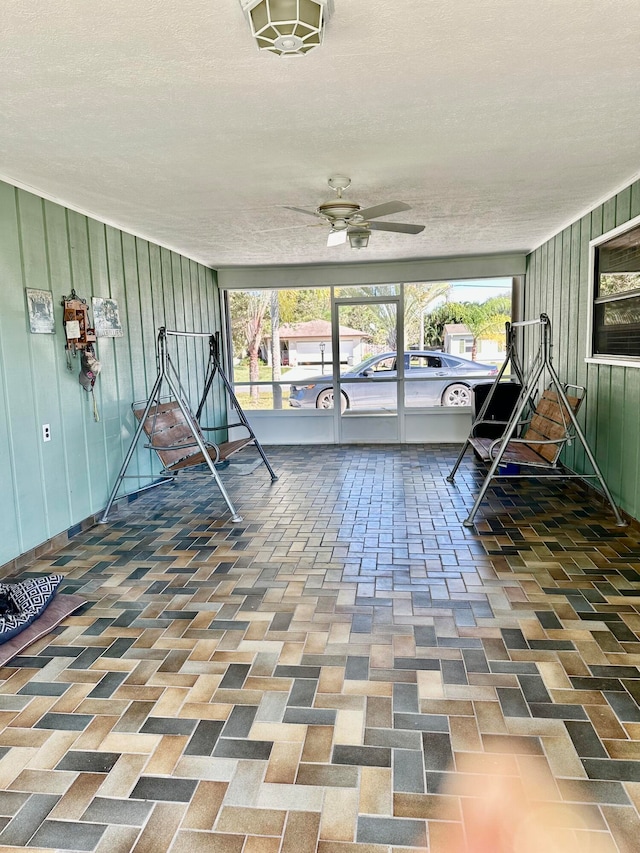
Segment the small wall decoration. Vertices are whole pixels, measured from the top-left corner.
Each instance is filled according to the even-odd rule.
[[[30,328],[30,333],[38,333],[51,334],[55,333],[55,322],[53,296],[52,291],[29,288],[26,288],[26,295]]]
[[[92,302],[96,337],[123,337],[123,329],[120,321],[118,305],[116,299],[97,297],[93,297]]]
[[[93,343],[97,340],[94,328],[89,325],[88,308],[86,300],[79,297],[73,288],[69,296],[63,296],[61,302],[63,309],[63,323],[66,339],[65,348],[67,356],[67,366],[69,370],[73,371],[71,356],[76,357],[78,351],[82,352],[87,349],[93,350]]]

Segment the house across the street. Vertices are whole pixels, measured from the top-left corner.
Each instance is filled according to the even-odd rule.
[[[471,359],[473,347],[473,336],[466,324],[451,323],[444,326],[444,351],[453,355]],[[496,340],[485,338],[477,338],[475,361],[500,365],[505,360],[505,351],[504,340]]]
[[[288,325],[281,325],[280,330],[281,356],[282,364],[292,367],[309,365],[330,367],[333,361],[331,326],[330,321],[320,320],[314,320]],[[357,364],[370,354],[365,348],[371,337],[365,332],[340,325],[339,330],[340,351],[339,358],[341,364]],[[267,363],[271,365],[271,337],[267,336],[264,343],[264,350]]]

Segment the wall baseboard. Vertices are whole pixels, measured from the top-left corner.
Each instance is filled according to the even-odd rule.
[[[51,552],[64,548],[70,540],[80,533],[91,528],[98,523],[103,511],[103,510],[86,518],[57,535],[0,566],[0,577],[5,579],[23,570],[38,559]]]

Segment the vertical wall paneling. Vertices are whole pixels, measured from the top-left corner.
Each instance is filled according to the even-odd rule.
[[[595,436],[594,447],[597,459],[602,468],[609,470],[607,462],[612,438],[611,432],[614,426],[611,420],[611,367],[607,365],[597,365],[597,383],[594,388],[597,405],[597,411],[595,421]],[[602,227],[597,220],[596,233],[592,230],[592,238],[608,231],[615,227],[616,220],[615,216],[616,202],[615,197],[605,202],[602,208]]]
[[[585,216],[580,220],[578,252],[578,257],[572,261],[572,272],[568,297],[568,310],[572,331],[566,345],[570,351],[569,358],[570,371],[566,380],[583,387],[588,388],[587,375],[587,366],[584,360],[586,343],[588,317],[586,307],[580,304],[573,296],[580,291],[580,276],[588,270],[589,256],[590,224],[590,216]],[[575,470],[584,471],[587,464],[585,452],[580,442],[575,442],[571,468]],[[582,428],[587,434],[586,423],[588,401],[584,402],[578,416]]]
[[[161,272],[163,285],[163,300],[165,319],[165,326],[169,329],[175,329],[176,325],[174,299],[174,294],[171,253],[167,249],[160,247]]]
[[[153,309],[153,300],[151,290],[151,276],[148,245],[146,241],[135,238],[135,244],[138,279],[141,326],[141,345],[143,356],[145,387],[144,397],[148,396],[153,386],[157,373],[154,355],[156,343],[156,327]]]
[[[33,376],[33,358],[31,344],[26,335],[26,308],[24,286],[41,286],[44,280],[42,275],[36,276],[33,266],[34,251],[31,245],[26,246],[28,272],[24,268],[25,242],[21,228],[31,222],[38,232],[34,241],[43,240],[41,224],[38,220],[38,213],[24,197],[18,194],[15,205],[18,234],[18,274],[13,281],[14,289],[8,295],[8,300],[3,300],[2,313],[8,312],[8,321],[3,327],[2,335],[6,361],[6,373],[5,378],[9,400],[8,415],[11,425],[13,452],[17,458],[16,471],[17,500],[21,510],[21,520],[32,514],[32,522],[27,530],[22,527],[22,540],[25,548],[29,548],[48,537],[47,508],[42,482],[42,460],[41,436],[36,402],[38,395],[28,377]]]
[[[129,344],[132,390],[131,402],[144,401],[147,396],[147,386],[143,332],[143,320],[141,308],[136,238],[128,234],[122,233],[122,246]],[[158,468],[157,460],[153,457],[151,451],[138,454],[138,472],[141,477],[152,478],[154,473]],[[135,422],[131,414],[132,433],[135,427]]]
[[[563,275],[557,323],[559,327],[559,345],[557,350],[558,358],[555,369],[565,382],[578,385],[576,365],[578,354],[576,349],[578,313],[571,310],[571,294],[575,292],[579,281],[581,265],[581,227],[578,221],[562,234]],[[565,449],[565,463],[574,469],[576,462],[576,456],[585,452],[575,444]],[[579,413],[580,423],[584,424],[584,414]],[[573,347],[568,343],[574,341]],[[565,264],[567,253],[569,257]]]
[[[110,389],[115,385],[113,339],[101,337],[96,343],[94,348],[101,365],[101,370],[93,391],[98,409],[99,429],[90,432],[102,441],[102,450],[101,454],[91,453],[89,462],[95,480],[93,490],[96,494],[107,488],[110,481],[108,461],[108,450],[109,438],[103,414]],[[87,225],[89,260],[91,276],[91,294],[83,295],[92,310],[92,297],[109,297],[110,293],[105,231],[105,226],[101,223],[88,218]],[[90,407],[93,402],[90,393],[82,390],[82,394]]]
[[[218,330],[222,328],[220,316],[219,293],[215,285],[215,273],[205,269],[201,269],[200,274],[204,279],[202,291],[206,299],[205,310],[209,316],[215,318],[215,326]],[[215,382],[208,401],[207,416],[210,425],[219,425],[224,421],[220,414],[226,406],[224,392],[221,388],[221,383]]]
[[[586,386],[587,380],[587,365],[584,360],[586,349],[588,322],[588,314],[587,305],[573,298],[572,294],[580,294],[580,277],[581,273],[587,280],[589,261],[589,248],[591,220],[590,215],[586,215],[580,221],[580,252],[579,263],[575,265],[577,276],[573,284],[573,289],[569,295],[570,315],[575,318],[577,336],[573,340],[574,345],[572,349],[575,353],[575,380],[578,385]]]
[[[550,316],[552,335],[552,352],[557,352],[560,339],[559,306],[560,302],[562,269],[558,270],[558,263],[556,241],[552,239],[547,245],[547,260],[546,279],[549,283],[550,289],[550,294],[548,298],[547,303],[542,309]]]
[[[149,244],[149,262],[150,278],[153,285],[151,289],[153,308],[153,348],[155,348],[155,344],[158,328],[165,325],[164,286],[162,278],[162,269],[160,252],[160,248],[152,244]]]
[[[630,460],[629,464],[625,464],[625,475],[623,485],[627,487],[623,493],[625,497],[625,504],[640,507],[640,477],[637,473],[640,469],[640,429],[638,429],[638,401],[640,401],[640,372],[636,370],[626,370],[627,380],[625,390],[625,415],[624,436],[635,436],[635,440],[626,440],[625,445],[628,449]],[[630,218],[634,218],[640,215],[640,181],[631,186]]]
[[[629,375],[638,372],[625,369],[617,369],[611,368],[610,389],[611,399],[622,401],[623,410],[616,423],[612,424],[616,434],[612,436],[609,443],[610,467],[613,477],[618,476],[621,484],[621,492],[624,500],[630,491],[630,485],[627,467],[628,461],[633,460],[636,465],[637,442],[630,442],[627,451],[629,455],[627,459],[623,450],[625,444],[624,437],[625,433],[629,428],[629,410],[626,391],[630,392],[630,399],[634,398],[635,385],[636,379]],[[626,223],[631,217],[631,187],[628,187],[617,195],[616,199],[614,227]],[[635,399],[639,400],[636,392]]]
[[[182,276],[182,272],[181,259],[172,253],[171,258],[171,272],[172,276],[175,318],[175,323],[173,327],[176,330],[185,330],[185,310],[184,301],[185,297]],[[172,347],[172,356],[179,375],[187,376],[188,369],[187,360],[187,345],[185,339],[179,337],[174,340],[170,341],[168,345]]]
[[[207,278],[206,271],[203,267],[199,267],[194,271],[197,278],[197,290],[200,295],[199,306],[199,319],[198,317],[199,328],[204,331],[210,331],[211,324],[209,320],[208,305],[208,298],[207,289],[210,283]],[[206,402],[205,408],[202,416],[203,424],[208,425],[212,423],[211,413],[215,410],[212,399],[214,394],[210,394]],[[208,341],[203,346],[203,356],[205,368],[203,371],[202,382],[202,390],[206,376],[206,366],[208,362],[209,353],[208,348]]]
[[[527,262],[526,315],[532,317],[553,305],[554,343],[554,364],[561,381],[587,386],[587,398],[579,417],[585,433],[614,497],[625,511],[636,518],[640,518],[640,431],[638,427],[638,412],[640,408],[640,368],[585,363],[588,312],[592,309],[589,303],[589,241],[626,222],[640,214],[640,182],[635,182],[557,235],[530,255]],[[590,473],[588,460],[579,446],[565,453],[566,462],[579,473]],[[531,358],[534,344],[532,336],[526,336],[526,358]]]
[[[640,506],[640,478],[638,474],[640,463],[640,431],[638,427],[638,406],[637,402],[640,398],[640,370],[625,370],[624,375],[624,387],[622,392],[625,403],[624,409],[621,419],[621,444],[623,451],[621,458],[622,469],[621,488],[621,499],[624,506]],[[637,405],[632,405],[635,400]]]
[[[71,380],[66,361],[64,329],[62,325],[62,308],[60,304],[62,295],[68,295],[72,288],[66,209],[45,200],[43,206],[49,273],[49,288],[53,294],[56,329],[55,335],[50,337],[55,367],[55,392],[57,400],[57,409],[49,412],[52,435],[52,441],[47,446],[63,460],[64,477],[57,482],[59,509],[66,504],[67,521],[61,529],[70,524],[70,520],[81,509],[82,499],[72,481],[73,473],[72,459],[77,445],[74,441],[74,433],[66,419],[68,413],[76,408],[79,413],[82,400],[82,389]],[[62,240],[59,235],[65,235]]]
[[[198,383],[200,364],[199,354],[202,341],[193,339],[186,339],[187,366],[185,381],[192,407],[197,404],[198,392]],[[184,331],[196,331],[194,323],[194,311],[191,272],[191,265],[188,259],[181,258],[181,271],[183,284],[185,319]]]
[[[581,252],[581,225],[579,221],[571,226],[566,232],[562,242],[564,259],[564,248],[568,246],[570,259],[563,276],[558,317],[559,335],[559,358],[558,367],[559,371],[570,383],[576,383],[577,363],[578,354],[575,346],[570,347],[566,344],[571,340],[576,341],[577,331],[578,312],[572,311],[571,293],[575,293],[579,283],[582,263]]]
[[[198,270],[197,266],[194,262],[190,262],[190,275],[192,292],[193,326],[194,330],[199,331],[206,331],[206,319],[202,315],[201,294]],[[197,350],[198,356],[196,377],[197,375],[197,383],[195,399],[197,404],[201,396],[204,387],[205,373],[208,356],[208,345],[206,339],[198,339],[197,344]]]
[[[114,373],[116,380],[113,405],[103,412],[102,416],[108,438],[108,453],[107,466],[109,473],[109,482],[114,482],[133,436],[135,428],[135,422],[129,406],[135,399],[133,381],[131,351],[131,337],[126,292],[124,262],[121,232],[107,225],[105,229],[106,239],[107,259],[110,281],[110,296],[117,301],[124,337],[114,339],[113,343]],[[133,459],[128,474],[139,474],[139,453]],[[102,338],[98,346],[103,353]]]
[[[0,183],[0,287],[3,297],[0,320],[0,402],[3,416],[0,420],[0,473],[2,488],[0,492],[2,507],[0,514],[0,563],[23,551],[23,535],[22,512],[29,509],[19,501],[18,483],[22,473],[16,451],[22,449],[14,443],[20,438],[10,426],[10,419],[15,408],[17,417],[21,417],[21,392],[14,379],[18,371],[18,360],[21,353],[16,353],[16,346],[21,346],[27,331],[21,334],[25,319],[21,301],[24,297],[19,242],[15,190],[7,185]],[[4,294],[10,285],[14,291],[12,295]],[[30,422],[28,417],[17,426]],[[38,498],[35,511],[42,505]]]
[[[102,442],[102,431],[93,419],[91,397],[80,387],[78,379],[80,368],[80,353],[71,358],[72,370],[66,373],[65,392],[73,398],[72,415],[72,476],[70,482],[70,488],[76,495],[78,502],[89,507],[91,512],[95,511],[92,496],[92,480],[99,482],[96,462]],[[74,211],[67,211],[68,238],[71,264],[71,283],[78,296],[91,304],[92,288],[87,221],[85,216]]]
[[[23,367],[18,373],[18,378],[24,380],[25,375],[39,373],[44,381],[42,387],[29,383],[24,383],[25,397],[27,393],[31,396],[28,407],[35,420],[34,431],[37,437],[39,425],[50,423],[51,415],[56,407],[55,398],[51,391],[55,375],[54,354],[51,335],[29,335],[20,348],[20,357]],[[18,212],[23,281],[24,285],[41,289],[49,289],[49,275],[42,200],[34,196],[27,195],[19,197]],[[51,489],[55,487],[55,480],[57,456],[51,448],[51,442],[46,444],[40,439],[37,443],[31,465],[33,479],[20,485],[26,496],[42,486],[45,494],[42,503],[42,517],[37,520],[37,528],[33,531],[36,538],[45,539],[49,537],[50,522],[55,524],[57,519],[49,517],[51,513],[56,513],[56,506],[50,501]],[[19,436],[18,441],[28,441],[28,436]]]
[[[161,248],[61,206],[0,182],[0,566],[67,530],[104,507],[136,428],[130,403],[146,397],[156,376],[155,342],[158,325],[185,329],[185,313],[190,324],[219,330],[216,285],[212,271]],[[67,370],[61,299],[73,289],[90,304],[93,296],[116,298],[125,335],[120,338],[99,337],[95,348],[102,367],[95,388],[100,420],[94,421],[91,396],[79,385],[80,357],[72,358],[72,371]],[[25,293],[26,286],[53,291],[56,334],[30,334]],[[160,466],[152,452],[139,447],[129,473],[142,475],[148,480],[156,476]],[[203,364],[193,365],[198,375],[183,374],[185,384],[195,387],[203,381]],[[52,441],[42,442],[42,424],[50,424]],[[124,481],[130,491],[139,486],[136,480]],[[183,288],[183,277],[188,275],[188,288]],[[181,319],[176,323],[176,307]]]
[[[539,282],[539,275],[538,266],[541,253],[540,248],[527,258],[527,271],[528,275],[526,279],[525,296],[524,300],[526,307],[524,318],[526,320],[533,318],[536,304],[535,295],[535,290]],[[527,351],[529,348],[529,335],[526,326],[524,338],[527,345]]]
[[[567,331],[567,320],[563,312],[563,306],[567,300],[570,285],[571,269],[565,250],[566,242],[569,238],[568,232],[564,231],[557,235],[553,240],[555,252],[555,263],[556,275],[553,296],[553,312],[550,318],[555,331],[553,335],[554,345],[552,355],[556,371],[562,376],[567,376],[567,360],[563,356],[565,349],[562,345],[562,341],[566,339]],[[571,464],[574,452],[574,447],[567,447],[564,452],[567,464]]]

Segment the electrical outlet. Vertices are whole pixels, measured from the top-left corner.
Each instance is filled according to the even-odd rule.
[[[42,425],[42,429],[43,439],[44,442],[47,442],[51,440],[51,429],[49,424],[44,424],[46,425]]]

